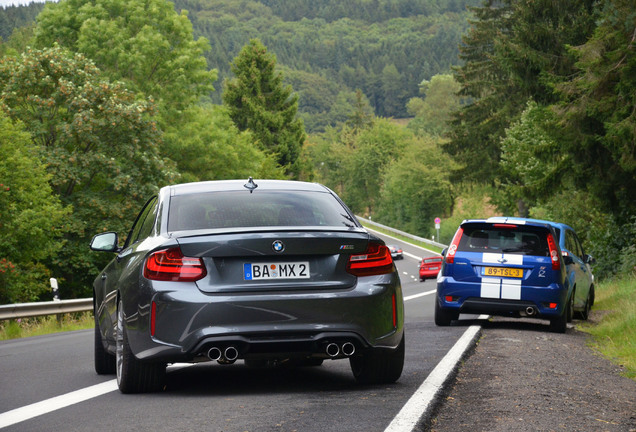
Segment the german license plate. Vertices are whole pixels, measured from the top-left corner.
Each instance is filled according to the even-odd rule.
[[[308,279],[310,276],[310,269],[309,262],[292,262],[290,263],[244,263],[244,280],[256,280],[279,279]]]
[[[497,277],[501,277],[522,278],[523,276],[523,269],[519,268],[492,267],[484,267],[482,273],[484,276]]]

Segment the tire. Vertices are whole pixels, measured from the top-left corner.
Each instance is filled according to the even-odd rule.
[[[435,309],[434,318],[436,326],[450,326],[452,320],[457,320],[459,316],[458,312],[450,311],[440,307],[437,297],[435,300]]]
[[[589,293],[588,291],[588,296],[585,303],[584,307],[582,311],[578,312],[578,317],[582,320],[588,320],[591,307],[592,288],[591,287]]]
[[[402,373],[405,355],[405,341],[404,334],[398,346],[395,350],[388,352],[381,350],[371,350],[363,354],[350,357],[350,364],[353,375],[357,382],[361,384],[388,384],[393,383],[398,380]]]
[[[164,386],[166,368],[166,364],[160,363],[140,362],[134,355],[130,348],[123,318],[123,310],[121,300],[118,305],[117,320],[116,349],[116,366],[117,380],[119,388],[122,393],[133,393],[152,392],[162,390]]]
[[[568,316],[571,316],[572,302],[572,298],[570,298],[566,304],[566,307],[562,314],[558,317],[550,319],[550,331],[556,333],[565,333],[567,329]]]
[[[109,353],[104,347],[103,341],[96,315],[95,317],[94,342],[94,364],[96,373],[100,375],[105,374],[116,374],[116,360],[115,355]]]

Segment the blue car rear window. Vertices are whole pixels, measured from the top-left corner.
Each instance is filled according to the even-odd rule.
[[[485,225],[476,227],[464,226],[464,231],[457,251],[474,252],[487,252],[541,256],[549,256],[549,249],[547,241],[547,231],[519,225],[516,229],[500,228]]]

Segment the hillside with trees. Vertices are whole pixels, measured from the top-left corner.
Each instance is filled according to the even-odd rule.
[[[357,0],[346,2],[331,0],[184,0],[63,0],[46,4],[34,15],[34,6],[0,9],[3,33],[0,54],[0,303],[45,299],[50,275],[59,278],[62,298],[89,296],[93,278],[107,257],[89,252],[87,245],[93,234],[111,229],[125,236],[137,210],[155,190],[168,183],[248,177],[298,179],[322,182],[338,192],[355,213],[424,237],[434,234],[433,218],[442,217],[441,242],[448,242],[462,218],[509,214],[555,219],[575,226],[588,252],[597,257],[596,277],[633,272],[636,261],[636,21],[630,0],[542,2],[530,1]]]

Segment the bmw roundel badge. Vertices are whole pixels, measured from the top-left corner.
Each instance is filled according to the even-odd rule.
[[[272,247],[275,252],[283,252],[285,248],[285,246],[282,241],[278,240],[277,240],[273,242]]]

